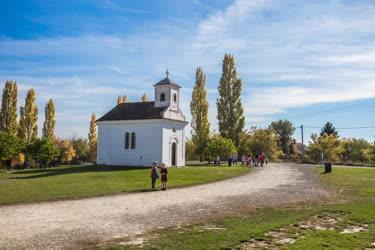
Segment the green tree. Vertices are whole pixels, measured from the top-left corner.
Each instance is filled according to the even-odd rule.
[[[231,139],[238,148],[240,141],[240,136],[243,131],[245,123],[244,112],[242,105],[241,98],[242,84],[241,79],[238,78],[236,70],[235,62],[233,56],[229,54],[225,54],[222,67],[222,75],[218,86],[219,96],[217,100],[217,116],[219,128],[220,133],[222,137]]]
[[[186,157],[184,157],[188,160],[194,160],[199,159],[196,156],[196,147],[193,141],[191,140],[187,140],[185,144],[186,153]]]
[[[237,151],[236,147],[232,141],[231,139],[225,138],[218,134],[214,134],[210,139],[208,143],[208,151],[210,156],[213,157],[219,156],[223,158],[227,157],[229,154],[234,153]]]
[[[324,134],[338,136],[338,133],[335,128],[331,122],[327,122],[324,126],[321,131],[320,136],[324,136]]]
[[[274,160],[278,160],[282,155],[282,151],[278,148],[277,143],[278,138],[274,131],[270,128],[266,129],[252,127],[247,133],[242,134],[241,146],[243,153],[252,155],[253,156],[259,155],[263,151],[269,159]]]
[[[55,107],[54,103],[52,99],[51,98],[47,104],[46,103],[45,110],[45,121],[43,127],[43,138],[49,138],[54,139],[55,137],[55,135],[54,130],[56,121],[55,120]]]
[[[50,138],[44,138],[42,139],[36,138],[33,142],[27,146],[26,150],[29,156],[42,166],[43,166],[47,167],[50,162],[57,159],[59,155],[59,150],[58,148]]]
[[[95,163],[96,162],[97,146],[97,133],[96,120],[96,116],[94,112],[91,116],[89,133],[88,136],[89,154],[91,163]]]
[[[363,139],[359,139],[352,138],[348,139],[344,139],[341,141],[342,149],[343,149],[342,156],[342,160],[347,162],[356,163],[366,163],[370,161],[371,157],[371,144],[367,141]]]
[[[208,141],[209,140],[210,124],[208,120],[208,110],[209,106],[207,98],[206,83],[206,77],[204,73],[201,68],[197,68],[196,73],[196,79],[192,95],[192,100],[190,106],[192,117],[191,125],[192,129],[192,140],[196,148],[196,153],[200,156],[200,160],[203,161],[203,155],[206,150]]]
[[[89,149],[87,139],[79,138],[74,138],[70,141],[72,141],[73,149],[74,149],[76,154],[75,155],[73,159],[73,162],[78,163],[89,161]]]
[[[325,161],[334,162],[338,161],[343,152],[343,148],[338,137],[334,134],[329,134],[331,135],[325,134],[322,136],[317,137],[317,134],[312,134],[311,138],[312,140],[307,149],[307,154],[310,160],[311,161],[316,162],[320,162],[321,160]]]
[[[370,151],[369,153],[371,162],[375,163],[375,142],[373,142],[371,146]]]
[[[27,145],[31,143],[37,138],[38,128],[37,122],[38,118],[38,108],[36,104],[35,98],[36,98],[34,89],[30,89],[27,94],[25,102],[25,106],[20,109],[20,120],[19,133],[19,137],[26,142]]]
[[[19,138],[16,136],[12,134],[6,132],[0,131],[0,160],[5,161],[8,170],[10,168],[11,160],[15,158],[20,154],[22,149],[23,149],[23,145]]]
[[[279,120],[271,123],[272,124],[268,127],[271,129],[275,132],[278,137],[278,147],[282,150],[283,154],[289,158],[293,152],[292,151],[292,145],[293,141],[292,136],[295,132],[295,128],[291,122],[287,120],[283,120]]]
[[[3,90],[2,99],[2,104],[0,114],[0,131],[3,131],[9,133],[13,135],[16,135],[18,127],[17,116],[17,98],[18,92],[17,83],[12,81],[7,81]]]

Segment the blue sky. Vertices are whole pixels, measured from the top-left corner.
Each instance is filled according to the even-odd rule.
[[[0,4],[0,80],[2,84],[7,80],[17,80],[20,90],[20,104],[23,104],[26,91],[32,87],[36,89],[40,111],[39,122],[41,128],[44,117],[44,106],[50,97],[55,99],[57,111],[57,133],[59,137],[87,136],[90,113],[95,112],[99,117],[114,106],[118,95],[128,95],[130,101],[139,101],[143,93],[153,98],[153,84],[164,77],[164,72],[168,68],[173,79],[182,85],[182,109],[190,120],[189,105],[196,67],[201,66],[206,73],[210,105],[209,113],[212,129],[216,128],[216,106],[217,88],[224,53],[231,53],[235,56],[239,75],[243,82],[243,101],[246,117],[246,127],[268,125],[270,121],[281,118],[289,118],[297,126],[302,125],[321,127],[326,121],[332,121],[337,128],[375,125],[375,2],[371,0],[318,0],[314,1],[268,0],[189,0],[161,1],[152,0],[122,1],[116,0],[50,1],[36,0],[14,1],[3,0]],[[363,138],[374,141],[375,128],[354,130],[339,130],[341,136]],[[305,140],[320,129],[307,128]]]

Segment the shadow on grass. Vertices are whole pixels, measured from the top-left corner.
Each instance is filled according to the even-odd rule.
[[[26,174],[26,176],[20,176],[10,178],[12,179],[31,179],[47,177],[54,176],[69,174],[83,173],[94,172],[102,172],[125,171],[129,171],[134,170],[147,169],[147,167],[139,167],[119,166],[115,166],[95,165],[84,166],[80,166],[58,167],[42,169],[23,170],[14,172],[11,174]]]

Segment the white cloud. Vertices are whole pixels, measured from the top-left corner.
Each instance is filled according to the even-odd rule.
[[[151,98],[153,94],[152,84],[163,77],[163,73],[168,67],[172,77],[183,85],[182,108],[189,119],[189,105],[196,67],[201,66],[207,74],[207,84],[210,102],[209,117],[214,128],[216,123],[216,89],[221,70],[221,63],[224,53],[233,53],[237,60],[238,72],[244,83],[244,92],[243,99],[246,115],[249,121],[259,121],[280,112],[285,112],[290,108],[301,107],[324,102],[333,102],[348,101],[374,97],[375,71],[375,10],[374,5],[359,2],[354,5],[340,1],[331,1],[297,2],[289,0],[278,1],[266,0],[237,0],[225,9],[215,12],[197,24],[175,23],[155,23],[130,34],[86,34],[76,37],[58,37],[29,40],[0,39],[0,58],[11,58],[10,61],[0,61],[0,80],[15,79],[19,82],[23,93],[31,86],[36,88],[42,106],[51,97],[55,98],[65,116],[72,114],[81,119],[92,112],[103,113],[114,105],[117,95],[127,94],[131,100],[138,100],[144,91]],[[70,131],[60,127],[58,133],[69,136]],[[33,60],[36,56],[40,60]]]

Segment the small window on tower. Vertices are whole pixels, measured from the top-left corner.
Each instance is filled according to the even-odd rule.
[[[174,102],[176,103],[177,101],[177,94],[174,94],[173,97]]]
[[[160,102],[164,102],[165,100],[165,95],[166,94],[162,93],[160,95]]]

